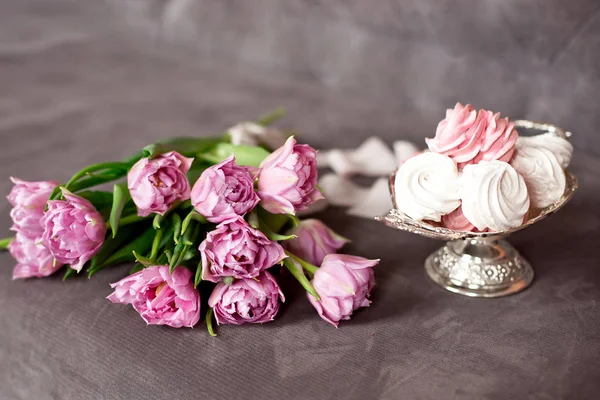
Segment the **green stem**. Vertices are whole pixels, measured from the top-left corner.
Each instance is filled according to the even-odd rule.
[[[206,323],[209,334],[213,337],[216,337],[217,335],[214,331],[212,323],[212,319],[214,312],[212,308],[209,308],[209,309],[206,314]]]
[[[292,258],[301,265],[303,269],[310,273],[314,275],[318,269],[318,267],[312,264],[311,264],[288,251],[284,252]]]
[[[120,227],[136,223],[150,218],[150,216],[148,216],[142,217],[135,214],[133,214],[128,216],[124,217],[119,220],[119,225]]]
[[[156,233],[153,241],[150,259],[157,262],[157,258],[160,245],[165,230],[159,229]]]
[[[0,240],[0,249],[2,250],[6,250],[12,241],[13,241],[14,237],[9,237],[1,239]]]
[[[290,257],[283,260],[284,267],[285,266],[307,292],[310,293],[317,301],[321,300],[316,290],[311,283],[304,274],[301,266],[296,266],[294,258]]]

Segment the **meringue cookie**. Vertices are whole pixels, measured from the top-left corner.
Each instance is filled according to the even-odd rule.
[[[442,216],[451,212],[460,206],[458,179],[459,175],[456,163],[450,157],[436,153],[429,152],[420,154],[409,159],[398,169],[395,178],[395,201],[398,208],[402,213],[415,220],[431,220],[439,222]]]
[[[462,201],[462,210],[466,218],[478,229],[482,231],[488,228],[493,231],[501,231],[520,226],[529,209],[530,201],[526,185],[524,179],[512,166],[505,162],[494,160],[496,161],[482,161],[477,164],[466,165],[460,180],[461,186],[460,193]]]
[[[426,139],[426,143],[431,151],[449,156],[461,167],[466,164],[472,163],[483,147],[483,139],[486,133],[486,115],[482,110],[478,112],[469,103],[464,107],[461,103],[457,103],[454,108],[446,110],[446,117],[437,125],[435,137]]]
[[[500,113],[493,113],[492,111],[480,110],[483,115],[486,122],[486,130],[483,139],[483,144],[479,153],[475,158],[473,163],[477,163],[481,161],[489,161],[496,160],[509,162],[514,154],[516,142],[519,136],[515,128],[515,123],[510,121],[507,117],[500,119]]]
[[[556,135],[552,133],[547,133],[538,135],[525,137],[521,136],[517,139],[516,145],[516,149],[528,147],[545,148],[551,151],[557,158],[562,168],[566,169],[570,163],[573,152],[573,146],[568,140]]]
[[[511,163],[513,167],[524,178],[531,201],[531,205],[535,208],[545,208],[561,198],[565,191],[566,187],[566,177],[563,169],[558,159],[552,151],[543,147],[535,147],[527,145],[517,149]]]

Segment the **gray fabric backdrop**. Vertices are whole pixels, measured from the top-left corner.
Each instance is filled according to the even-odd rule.
[[[173,135],[209,134],[282,104],[290,111],[283,125],[298,130],[303,140],[317,147],[356,146],[369,135],[422,141],[457,99],[517,117],[551,121],[573,131],[576,155],[571,168],[583,185],[571,203],[557,215],[517,235],[511,240],[536,267],[536,283],[521,295],[495,300],[470,299],[444,292],[427,280],[422,267],[423,259],[442,243],[394,231],[370,221],[346,217],[339,208],[320,216],[342,234],[354,239],[347,252],[383,259],[376,272],[378,282],[372,307],[336,329],[321,321],[291,280],[283,283],[288,299],[276,322],[262,326],[220,327],[218,339],[207,336],[202,325],[191,331],[146,326],[131,308],[108,303],[109,284],[127,274],[127,266],[100,273],[94,279],[10,281],[13,259],[0,253],[0,399],[240,399],[244,398],[337,399],[597,399],[600,391],[599,285],[600,278],[598,250],[600,170],[598,92],[600,88],[600,2],[588,0],[379,1],[320,1],[68,0],[4,0],[0,4],[0,193],[10,191],[9,177],[64,180],[84,164],[121,157],[158,138]],[[10,225],[7,202],[0,204],[0,229],[5,233]]]

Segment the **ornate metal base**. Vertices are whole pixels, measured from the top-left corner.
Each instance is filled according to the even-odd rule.
[[[427,258],[425,265],[427,273],[432,280],[449,291],[472,297],[484,297],[489,298],[509,295],[522,291],[532,283],[534,272],[530,264],[506,241],[489,238],[476,238],[478,239],[455,240],[450,242]]]

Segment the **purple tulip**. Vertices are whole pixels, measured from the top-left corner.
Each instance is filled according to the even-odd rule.
[[[264,270],[278,263],[286,257],[284,250],[277,242],[270,241],[262,232],[253,228],[239,216],[237,216],[221,223],[212,231],[207,234],[206,239],[199,245],[202,261],[202,279],[217,283],[221,277],[248,278],[255,278]]]
[[[198,322],[200,315],[200,295],[193,285],[191,271],[184,267],[177,267],[170,275],[168,266],[151,266],[110,285],[116,290],[107,297],[112,303],[131,304],[148,325],[167,325],[174,328],[187,327],[192,327]]]
[[[153,213],[164,215],[176,201],[184,201],[190,199],[190,185],[186,176],[193,162],[193,158],[187,158],[176,152],[172,151],[151,159],[143,158],[132,167],[128,174],[128,185],[132,198],[138,209],[138,216],[147,216]]]
[[[236,215],[243,216],[257,205],[260,199],[254,190],[254,180],[248,168],[236,164],[233,155],[223,161],[205,170],[194,185],[190,195],[194,208],[211,222],[219,223]]]
[[[215,317],[218,324],[229,324],[240,325],[246,323],[263,323],[271,321],[275,318],[279,308],[279,299],[285,301],[284,296],[273,276],[269,273],[265,271],[257,277],[253,279],[243,279],[235,280],[229,285],[222,282],[215,287],[208,301],[208,305],[213,308]]]
[[[294,138],[290,137],[283,146],[272,153],[261,162],[258,180],[258,194],[261,199],[261,207],[274,214],[292,214],[305,209],[310,205],[324,197],[316,187],[318,174],[316,160],[316,151],[308,145],[298,145]]]
[[[349,240],[337,234],[321,221],[316,219],[309,219],[301,221],[298,227],[291,230],[288,234],[296,234],[296,238],[284,242],[283,246],[292,253],[314,265],[319,266],[326,255],[334,253],[350,241]]]
[[[87,261],[91,259],[99,250],[104,242],[107,229],[102,216],[89,201],[68,191],[63,189],[64,200],[57,200],[49,201],[48,208],[41,221],[44,231],[42,238],[46,246],[58,262],[65,264],[70,264],[71,268],[79,272]]]
[[[13,268],[12,280],[18,279],[38,277],[36,278],[45,277],[51,275],[60,269],[64,265],[56,261],[48,249],[41,243],[41,239],[32,239],[18,231],[14,240],[10,243],[9,248],[10,253],[17,261],[17,265]]]
[[[312,281],[312,285],[320,296],[320,300],[316,301],[314,297],[307,293],[308,298],[318,312],[322,319],[337,327],[340,320],[348,320],[354,311],[361,307],[366,307],[370,305],[369,295],[375,283],[372,267],[378,264],[379,260],[369,260],[361,257],[346,255],[331,254],[325,257],[321,266],[316,272]]]
[[[13,223],[12,230],[21,233],[22,236],[26,236],[31,239],[38,239],[42,236],[43,230],[39,222],[43,216],[46,204],[54,188],[58,186],[58,182],[50,181],[29,182],[15,178],[11,178],[14,186],[7,198],[13,208],[10,213]]]

